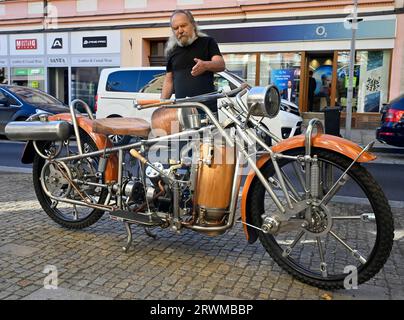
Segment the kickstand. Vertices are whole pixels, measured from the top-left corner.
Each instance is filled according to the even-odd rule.
[[[125,246],[123,247],[122,248],[125,253],[127,253],[132,243],[132,233],[130,225],[128,222],[124,222],[127,233],[127,242]]]
[[[152,238],[155,239],[157,238],[157,235],[152,233],[147,227],[144,227],[144,230],[147,235]]]

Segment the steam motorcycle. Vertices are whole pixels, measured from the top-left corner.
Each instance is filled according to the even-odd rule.
[[[311,120],[304,134],[281,141],[259,122],[265,117],[274,117],[279,112],[280,96],[276,86],[246,88],[241,86],[229,92],[219,92],[183,99],[160,101],[137,101],[136,108],[155,108],[150,124],[139,118],[111,118],[95,120],[86,104],[87,116],[75,112],[75,105],[83,101],[73,100],[69,113],[53,115],[42,114],[36,115],[26,122],[11,122],[6,127],[7,138],[15,140],[28,140],[22,159],[22,163],[33,163],[33,182],[36,195],[44,211],[57,223],[66,228],[81,229],[96,223],[106,211],[112,219],[125,223],[128,239],[123,249],[128,252],[132,239],[131,225],[143,226],[148,235],[153,236],[152,228],[167,228],[179,234],[186,229],[212,236],[219,236],[234,226],[236,221],[242,223],[247,242],[253,243],[258,239],[278,265],[301,281],[320,288],[331,289],[344,288],[347,266],[356,269],[358,283],[363,283],[377,274],[388,258],[392,247],[394,230],[391,208],[381,188],[361,164],[374,160],[375,156],[369,152],[372,143],[363,148],[345,139],[324,134],[321,122],[315,119]],[[230,98],[220,107],[227,119],[221,123],[203,103],[209,99]],[[139,139],[127,145],[114,147],[107,135],[133,135]],[[235,217],[243,173],[248,170],[243,182],[240,218]],[[273,145],[267,145],[257,132],[263,132],[273,139]],[[198,109],[206,114],[206,119],[202,119]],[[170,155],[172,150],[179,150],[177,156]],[[247,94],[246,104],[241,98]]]

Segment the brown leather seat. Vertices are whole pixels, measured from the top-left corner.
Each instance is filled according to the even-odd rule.
[[[93,132],[102,134],[111,135],[121,135],[136,136],[144,138],[148,137],[151,129],[150,124],[146,121],[140,118],[104,118],[102,119],[98,119],[93,121],[92,130]]]

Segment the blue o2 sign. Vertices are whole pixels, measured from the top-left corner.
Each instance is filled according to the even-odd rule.
[[[342,22],[290,25],[250,27],[245,27],[218,29],[210,29],[205,31],[220,43],[257,42],[304,41],[331,40],[345,40],[350,39],[352,34],[351,29],[345,27],[344,22]],[[391,38],[395,37],[396,19],[390,19],[388,20],[381,20],[361,21],[357,30],[357,39],[370,39]]]

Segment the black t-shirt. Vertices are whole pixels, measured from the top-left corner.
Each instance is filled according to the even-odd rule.
[[[195,96],[215,91],[213,80],[213,72],[205,72],[198,76],[192,76],[191,71],[195,64],[194,57],[206,61],[211,61],[211,58],[216,55],[221,55],[220,51],[216,42],[212,37],[198,37],[191,45],[184,47],[176,46],[169,55],[166,70],[173,73],[174,89],[176,98],[181,98]],[[212,101],[206,104],[213,112],[217,111],[217,101]]]

